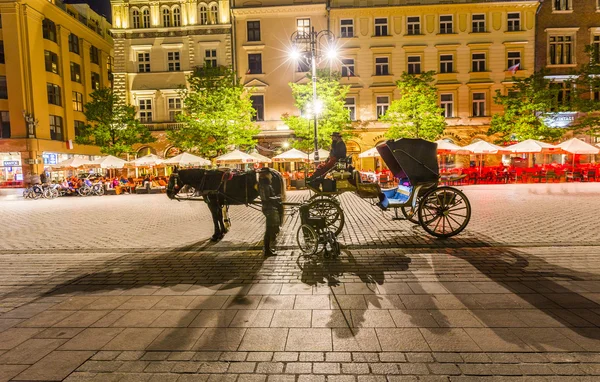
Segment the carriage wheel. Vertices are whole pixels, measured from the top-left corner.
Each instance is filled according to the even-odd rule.
[[[451,187],[441,187],[430,191],[424,195],[419,205],[418,215],[419,223],[428,233],[439,238],[447,238],[458,234],[468,225],[471,215],[471,206],[466,196],[460,191]]]
[[[301,251],[306,255],[311,256],[315,254],[318,250],[319,244],[319,238],[317,233],[313,227],[309,225],[305,224],[298,229],[297,234],[297,243]]]
[[[338,195],[337,194],[331,195],[325,195],[314,193],[316,194],[312,195],[309,199],[309,202],[312,202],[316,200],[327,200],[332,201],[337,204],[338,204],[339,206],[340,202],[337,198]]]
[[[415,224],[419,224],[418,214],[418,210],[421,200],[421,198],[417,198],[415,206],[415,208],[412,207],[412,205],[404,206],[400,207],[403,215],[407,220]]]
[[[311,202],[308,207],[309,217],[325,217],[326,227],[335,233],[336,237],[340,233],[344,225],[345,220],[343,211],[339,204],[328,198],[321,198],[323,199],[318,199]]]

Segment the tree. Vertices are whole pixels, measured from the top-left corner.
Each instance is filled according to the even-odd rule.
[[[572,111],[579,112],[577,118],[571,126],[575,134],[585,134],[591,137],[600,137],[600,53],[596,46],[586,46],[586,51],[590,58],[580,69],[576,74],[576,78],[573,83],[573,96],[571,101]]]
[[[251,93],[238,80],[234,72],[226,67],[205,67],[196,69],[188,78],[189,89],[182,89],[183,111],[176,119],[184,125],[180,128],[168,131],[168,136],[175,146],[183,150],[197,153],[207,157],[214,157],[225,153],[230,147],[234,146],[244,150],[255,145],[256,141],[253,137],[260,132],[252,120],[255,114],[250,97]]]
[[[88,123],[77,133],[75,141],[80,144],[92,144],[100,147],[102,153],[117,156],[134,151],[132,146],[136,144],[149,143],[155,140],[148,129],[136,119],[136,111],[135,107],[124,102],[109,88],[101,88],[89,94],[92,100],[84,105],[84,114]]]
[[[344,106],[346,97],[349,90],[349,86],[340,85],[340,74],[326,69],[317,71],[317,96],[321,110],[318,116],[318,140],[320,148],[329,149],[331,145],[331,133],[340,132],[345,139],[353,135],[349,112]],[[302,112],[302,116],[292,116],[286,113],[282,117],[283,121],[293,130],[297,139],[293,143],[293,147],[305,151],[314,151],[314,123],[312,117],[307,113],[312,112],[313,93],[312,82],[304,84],[290,83],[296,107]]]
[[[390,123],[390,127],[385,135],[390,139],[404,138],[420,138],[433,141],[439,138],[443,133],[446,126],[445,118],[442,113],[443,109],[439,106],[438,101],[437,90],[433,84],[435,72],[429,71],[419,75],[411,74],[404,72],[397,84],[401,98],[393,101],[382,120]]]
[[[545,140],[556,140],[563,134],[563,130],[550,127],[547,124],[552,117],[551,112],[563,110],[564,106],[557,104],[560,89],[545,77],[545,72],[537,72],[526,78],[514,78],[514,84],[506,96],[498,89],[494,98],[495,103],[504,107],[504,114],[495,114],[492,118],[490,127],[487,133],[489,136],[497,134],[501,142],[520,141],[528,139]]]

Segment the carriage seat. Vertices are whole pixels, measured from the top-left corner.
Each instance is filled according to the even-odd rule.
[[[383,209],[390,208],[396,208],[404,206],[409,201],[413,188],[412,186],[406,186],[400,185],[394,188],[381,190],[384,196],[384,199],[380,201],[380,204]]]
[[[381,187],[376,183],[362,182],[361,177],[359,171],[355,170],[353,172],[353,182],[356,187],[356,191],[358,195],[362,198],[380,198],[381,192]]]

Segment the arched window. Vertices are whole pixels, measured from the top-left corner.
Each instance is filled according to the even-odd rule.
[[[201,4],[199,10],[199,24],[202,25],[207,25],[208,23],[208,9],[206,5],[205,4]]]
[[[140,14],[138,9],[137,8],[133,8],[131,12],[132,20],[132,27],[135,28],[140,28]]]
[[[218,22],[218,5],[215,3],[214,3],[210,5],[210,18],[211,24],[217,24]]]
[[[171,158],[181,154],[181,151],[177,147],[171,146],[169,148],[165,150],[164,158]]]
[[[174,27],[178,27],[181,26],[181,15],[179,6],[174,6],[172,10],[173,16],[173,25]]]
[[[144,8],[142,12],[142,23],[141,27],[144,28],[148,28],[151,26],[150,19],[150,12],[148,8]]]
[[[170,27],[171,25],[171,13],[169,8],[168,7],[164,7],[162,10],[163,26],[164,27]]]

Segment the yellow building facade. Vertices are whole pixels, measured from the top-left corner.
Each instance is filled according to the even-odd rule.
[[[369,1],[332,0],[328,11],[325,2],[264,1],[259,4],[237,1],[234,10],[236,70],[246,85],[255,89],[255,94],[260,96],[262,139],[271,149],[292,136],[280,119],[283,113],[300,113],[294,106],[289,82],[306,81],[306,72],[289,60],[290,36],[297,29],[309,25],[317,31],[328,28],[335,36],[340,52],[335,68],[343,73],[342,83],[351,87],[346,103],[352,117],[365,130],[348,146],[351,151],[365,151],[383,140],[387,125],[377,120],[399,95],[395,83],[404,71],[416,73],[435,70],[440,104],[444,108],[448,126],[447,136],[468,144],[473,138],[484,136],[493,114],[502,111],[493,101],[496,90],[505,91],[511,84],[513,76],[524,77],[531,75],[534,69],[535,19],[539,1],[468,1],[454,4],[431,1],[421,5],[402,0],[393,1]],[[261,67],[254,65],[258,57],[261,61]]]
[[[28,172],[41,173],[46,167],[75,155],[88,157],[100,154],[98,147],[74,144],[78,127],[85,123],[82,106],[89,101],[89,95],[95,88],[111,86],[112,44],[108,22],[84,4],[66,5],[57,1],[37,0],[10,1],[1,0],[0,5],[0,121],[2,126],[0,138],[0,186],[19,186]]]

